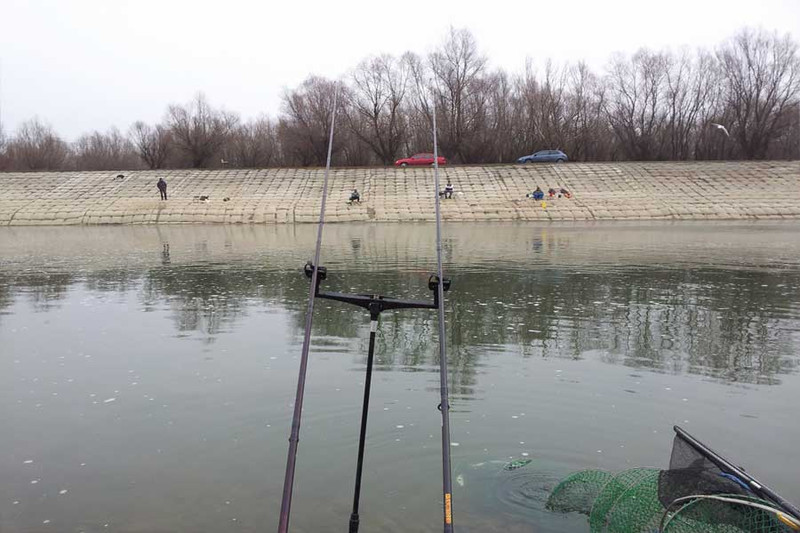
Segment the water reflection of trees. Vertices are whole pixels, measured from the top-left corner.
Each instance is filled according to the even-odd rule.
[[[538,268],[527,271],[451,270],[454,286],[448,297],[448,327],[453,393],[470,396],[487,353],[511,349],[526,357],[601,358],[610,363],[674,373],[698,373],[729,382],[778,383],[777,375],[798,369],[791,332],[798,327],[796,293],[800,283],[800,274],[793,272],[728,270],[676,270],[650,267],[606,270]],[[200,331],[208,343],[222,333],[232,332],[249,310],[272,305],[288,311],[295,336],[301,338],[309,286],[299,267],[289,270],[271,265],[199,263],[181,266],[166,262],[148,269],[113,269],[67,273],[0,273],[0,309],[11,305],[16,294],[26,294],[37,310],[45,311],[64,297],[71,285],[81,283],[90,291],[125,293],[137,290],[145,312],[169,306],[178,332]],[[376,370],[431,371],[438,370],[436,314],[432,311],[406,310],[383,313],[377,348]],[[358,270],[345,270],[331,275],[324,288],[352,292],[372,292],[408,298],[430,298],[426,273]],[[354,339],[365,337],[369,318],[365,310],[321,299],[317,304],[313,333],[316,339]]]
[[[776,375],[793,371],[799,366],[790,332],[796,319],[794,288],[800,285],[800,276],[794,274],[750,271],[634,269],[597,272],[547,270],[488,272],[453,271],[454,289],[448,297],[448,331],[454,391],[468,393],[482,364],[481,354],[513,345],[524,356],[581,358],[595,352],[610,363],[676,373],[698,373],[729,381],[777,383]],[[375,369],[436,371],[437,365],[435,314],[424,311],[396,311],[382,314]],[[379,288],[382,294],[419,298],[430,298],[423,276],[404,273],[394,274],[360,272],[333,277],[327,284],[331,290],[363,292]],[[369,320],[365,311],[342,304],[318,301],[313,332],[314,337],[356,338]],[[298,273],[288,273],[275,285],[292,289],[272,301],[281,301],[293,313],[296,336],[303,331],[308,282]]]
[[[206,335],[205,341],[210,343],[221,333],[233,330],[237,321],[245,315],[249,299],[273,299],[282,291],[273,289],[278,282],[274,273],[255,270],[242,271],[222,265],[200,264],[177,267],[167,266],[152,268],[145,273],[141,295],[146,310],[156,309],[161,303],[167,303],[172,311],[176,329],[182,333],[198,331]]]
[[[141,282],[142,276],[142,271],[121,267],[111,269],[95,271],[85,275],[79,275],[84,287],[92,292],[111,293],[125,293],[136,289]]]
[[[793,355],[792,324],[798,319],[788,311],[796,307],[794,287],[800,285],[798,275],[772,272],[692,271],[644,269],[627,269],[588,275],[577,272],[534,272],[524,275],[495,274],[490,279],[477,273],[459,277],[460,285],[466,286],[469,294],[458,294],[464,301],[457,304],[473,312],[461,313],[459,322],[451,325],[453,335],[461,328],[479,332],[478,336],[499,344],[518,344],[526,356],[579,358],[590,352],[601,353],[605,360],[634,367],[645,367],[660,371],[701,373],[729,381],[775,383],[775,375],[795,370],[799,363]],[[504,298],[501,302],[492,289],[502,287]]]
[[[4,276],[0,271],[0,320],[5,312],[6,313],[5,309],[10,308],[14,300],[14,287],[8,282],[10,277]]]
[[[36,311],[47,311],[57,305],[66,295],[75,278],[74,274],[61,272],[33,271],[24,272],[0,273],[0,310],[10,307],[17,295],[21,295],[28,300]]]

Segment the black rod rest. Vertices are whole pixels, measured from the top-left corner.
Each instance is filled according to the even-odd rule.
[[[421,309],[438,309],[439,305],[438,290],[439,278],[436,274],[429,276],[428,287],[433,293],[433,302],[421,300],[406,300],[394,298],[389,298],[379,295],[360,294],[320,291],[320,283],[327,278],[327,270],[324,266],[317,267],[316,285],[314,293],[315,297],[338,301],[362,307],[370,312],[371,323],[364,394],[360,431],[353,506],[349,523],[349,533],[358,533],[360,520],[359,507],[364,455],[372,371],[374,358],[374,350],[378,319],[381,312],[385,310],[414,308]],[[304,267],[304,274],[312,280],[315,267],[309,260]],[[442,281],[443,291],[447,291],[452,283],[445,277]],[[438,408],[441,409],[441,403]]]
[[[383,310],[416,308],[423,309],[437,309],[439,304],[437,287],[439,280],[437,275],[432,274],[428,281],[428,287],[433,293],[433,302],[421,300],[407,300],[385,297],[381,295],[355,294],[325,291],[320,291],[320,283],[327,278],[327,268],[319,265],[318,270],[317,283],[315,290],[315,297],[339,301],[361,307],[370,311],[371,319],[375,319]],[[314,266],[309,260],[304,267],[304,273],[310,280],[313,274]],[[449,278],[443,278],[443,290],[448,291],[452,282]]]

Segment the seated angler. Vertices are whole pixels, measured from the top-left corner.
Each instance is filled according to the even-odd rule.
[[[444,198],[447,199],[451,199],[454,191],[454,188],[449,179],[444,190]]]

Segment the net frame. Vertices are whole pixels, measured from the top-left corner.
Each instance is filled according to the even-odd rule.
[[[773,502],[759,498],[736,495],[692,495],[676,499],[665,510],[660,521],[658,531],[662,533],[681,533],[685,531],[699,531],[693,523],[700,522],[705,530],[738,531],[746,531],[756,533],[776,533],[800,531],[800,521],[775,506]],[[717,514],[716,520],[717,524],[710,524],[708,520],[699,520],[691,515],[698,515],[697,506],[706,506],[710,501],[712,505],[711,512],[707,510],[699,512],[705,514]],[[738,522],[745,522],[744,527],[719,519],[719,515],[723,512],[729,515],[732,511],[739,513]],[[713,506],[718,503],[724,503],[725,507]],[[678,524],[677,528],[668,527],[674,523]]]

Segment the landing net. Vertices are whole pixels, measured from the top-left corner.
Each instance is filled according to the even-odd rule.
[[[553,489],[546,504],[547,509],[557,512],[577,512],[587,515],[592,533],[701,533],[792,533],[800,531],[800,522],[794,514],[794,507],[738,468],[733,466],[677,427],[669,469],[633,468],[615,474],[598,470],[584,470],[570,475]]]

